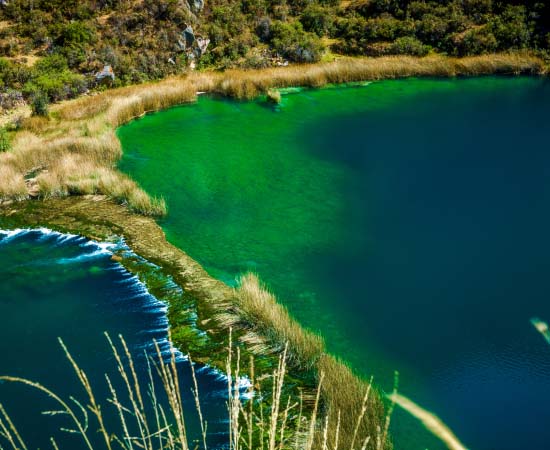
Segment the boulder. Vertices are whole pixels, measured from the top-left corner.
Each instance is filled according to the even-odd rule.
[[[205,53],[210,42],[210,39],[201,37],[197,37],[196,42],[195,56],[196,54],[197,58],[200,58]]]
[[[204,0],[190,0],[190,7],[193,11],[197,13],[202,11],[204,7]]]
[[[184,49],[187,49],[192,47],[195,41],[195,36],[193,30],[191,26],[187,26],[185,30],[182,32],[182,36],[184,40],[185,45]]]
[[[95,78],[96,82],[100,83],[104,83],[105,82],[110,83],[114,82],[115,78],[115,75],[111,66],[110,65],[106,65],[100,72],[96,73]]]

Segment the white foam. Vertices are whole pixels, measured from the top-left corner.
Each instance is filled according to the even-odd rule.
[[[4,236],[4,238],[0,240],[0,244],[3,244],[11,241],[15,238],[22,235],[30,231],[26,229],[22,229],[18,228],[19,229],[9,230],[0,230],[0,235]]]

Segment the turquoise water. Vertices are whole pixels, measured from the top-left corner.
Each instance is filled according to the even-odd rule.
[[[119,333],[123,335],[135,357],[138,376],[147,384],[145,355],[155,356],[152,339],[158,340],[162,353],[171,356],[171,347],[167,339],[166,306],[150,295],[137,278],[111,259],[113,248],[70,235],[64,235],[45,230],[28,231],[0,232],[0,375],[19,376],[39,382],[67,400],[72,395],[84,403],[87,398],[57,341],[57,336],[62,338],[77,361],[88,374],[98,401],[102,403],[108,431],[113,432],[122,429],[114,407],[105,400],[111,397],[107,389],[104,374],[108,374],[119,391],[120,401],[129,407],[114,359],[102,332],[107,331],[115,340]],[[57,404],[28,387],[3,382],[0,386],[0,402],[10,415],[30,449],[52,448],[49,439],[52,435],[61,449],[85,449],[80,437],[58,431],[61,427],[74,428],[65,416],[45,417],[41,412],[59,408]],[[210,434],[210,445],[219,447],[227,441],[225,408],[226,382],[211,369],[197,367],[199,389],[203,394],[202,405]],[[181,353],[177,353],[188,430],[193,440],[200,437],[199,425],[190,389],[192,383],[189,365]],[[90,435],[93,440],[100,439],[95,422],[90,418]],[[162,402],[161,385],[157,387]],[[0,446],[6,444],[0,435]]]
[[[383,388],[391,388],[393,369],[401,371],[400,391],[439,415],[469,448],[492,450],[547,449],[550,438],[550,349],[528,321],[533,315],[549,320],[550,218],[550,81],[533,78],[482,78],[478,79],[384,81],[361,87],[309,90],[283,97],[282,105],[274,108],[261,101],[243,102],[203,97],[195,104],[167,110],[133,122],[118,131],[126,154],[120,166],[151,193],[166,197],[170,215],[161,223],[169,239],[204,265],[215,276],[231,284],[242,271],[257,271],[301,323],[322,333],[331,351],[347,360],[363,375],[373,374]],[[442,448],[413,421],[399,410],[391,424],[398,449]]]

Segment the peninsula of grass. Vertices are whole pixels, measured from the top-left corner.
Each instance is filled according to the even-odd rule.
[[[253,275],[243,275],[239,288],[233,289],[209,276],[200,265],[182,251],[167,242],[163,232],[152,217],[167,214],[163,199],[152,198],[130,178],[116,169],[123,150],[115,132],[117,127],[148,112],[195,101],[199,92],[213,93],[244,100],[266,94],[273,89],[293,86],[320,87],[327,84],[409,77],[447,77],[504,74],[542,75],[546,73],[543,61],[529,53],[507,53],[458,59],[439,56],[418,57],[344,58],[327,63],[258,70],[232,70],[224,72],[196,72],[158,82],[122,88],[54,105],[48,117],[31,117],[23,120],[10,136],[11,148],[0,154],[0,226],[43,226],[101,239],[122,236],[136,254],[160,266],[191,296],[196,299],[200,327],[224,343],[231,329],[235,340],[253,355],[285,355],[289,374],[311,392],[318,392],[318,401],[310,398],[319,427],[314,419],[310,436],[316,448],[324,448],[323,442],[337,440],[342,449],[361,448],[359,441],[366,442],[365,448],[389,448],[387,416],[381,396],[369,383],[359,378],[343,363],[326,353],[322,339],[301,327]],[[177,314],[169,315],[175,344],[185,346],[185,340],[179,337]],[[222,364],[213,357],[206,362]],[[305,380],[314,379],[313,389]]]

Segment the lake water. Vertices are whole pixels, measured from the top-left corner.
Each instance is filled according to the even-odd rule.
[[[148,380],[145,355],[156,356],[151,340],[156,339],[165,356],[174,350],[167,340],[166,305],[150,295],[137,278],[111,259],[115,245],[98,244],[76,236],[64,235],[46,230],[0,232],[0,374],[22,377],[39,382],[67,400],[72,395],[84,403],[87,397],[56,339],[61,337],[77,361],[87,373],[105,414],[108,430],[112,432],[122,429],[114,407],[105,400],[111,397],[107,389],[104,374],[108,374],[119,391],[120,400],[129,407],[113,356],[102,332],[107,331],[114,340],[122,333],[134,355],[138,374],[145,387]],[[75,428],[64,416],[47,417],[40,412],[60,408],[56,403],[28,387],[3,382],[0,386],[0,400],[20,431],[29,448],[52,448],[49,439],[52,435],[61,449],[84,449],[80,437],[58,431],[60,427]],[[208,424],[211,446],[219,448],[226,443],[226,383],[220,375],[209,369],[196,367],[204,414]],[[188,429],[193,440],[201,436],[191,390],[192,382],[189,362],[176,352]],[[93,439],[100,439],[95,422],[90,418],[90,434]],[[158,385],[159,398],[162,387]]]
[[[550,320],[550,82],[541,78],[485,78],[472,79],[383,81],[364,86],[315,90],[285,95],[280,106],[271,106],[261,100],[247,102],[201,97],[197,103],[151,114],[118,130],[126,154],[120,166],[149,192],[166,197],[170,215],[161,223],[171,241],[202,263],[213,275],[231,284],[239,273],[252,269],[265,281],[302,324],[324,334],[329,350],[350,362],[363,375],[373,374],[381,387],[390,389],[393,370],[400,370],[400,391],[439,415],[471,449],[547,449],[550,436],[550,348],[528,321],[534,316]],[[398,410],[391,426],[398,449],[441,448],[417,423]]]

